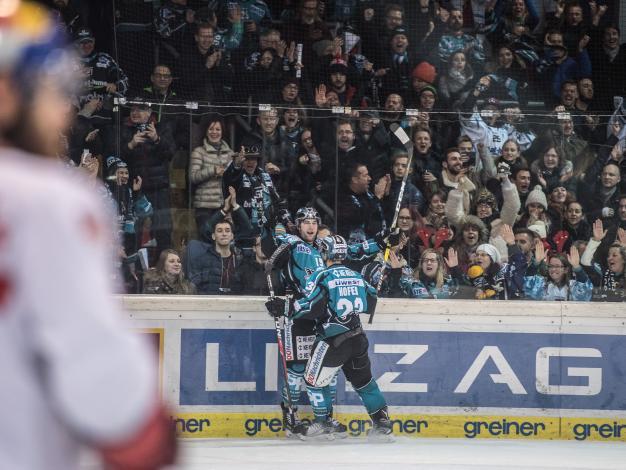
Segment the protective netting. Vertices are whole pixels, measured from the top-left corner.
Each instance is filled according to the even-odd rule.
[[[112,58],[119,66],[111,76],[92,80],[93,94],[81,97],[83,107],[97,94],[104,104],[86,116],[85,126],[101,129],[92,150],[105,158],[115,156],[128,166],[131,178],[142,177],[142,191],[153,211],[143,217],[132,215],[134,234],[126,238],[128,255],[146,245],[152,267],[162,249],[175,247],[187,259],[201,256],[200,251],[217,250],[214,229],[222,208],[235,222],[234,242],[251,277],[237,286],[232,280],[238,268],[223,266],[223,255],[201,261],[193,274],[211,292],[264,293],[262,277],[254,277],[266,252],[257,251],[260,237],[275,235],[275,227],[295,231],[290,215],[305,204],[316,207],[324,224],[354,241],[371,239],[392,225],[405,166],[410,172],[397,221],[408,239],[403,241],[401,266],[388,266],[419,280],[422,256],[428,248],[447,257],[453,247],[459,262],[452,266],[440,258],[444,277],[471,284],[470,292],[496,298],[539,297],[551,289],[547,254],[561,255],[563,266],[579,268],[571,247],[581,252],[589,239],[604,232],[593,224],[598,219],[609,232],[588,262],[591,281],[575,277],[583,268],[568,271],[571,280],[623,293],[623,267],[612,272],[607,265],[611,242],[626,242],[626,198],[620,198],[624,142],[626,50],[620,46],[616,3],[458,2],[378,2],[334,1],[264,2],[257,0],[198,2],[180,0],[164,2],[116,1]],[[488,242],[501,266],[513,258],[503,226],[514,227],[526,260],[522,274],[543,276],[544,284],[525,293],[523,276],[514,281],[509,272],[478,283],[456,276],[453,266],[467,278],[479,243]],[[388,287],[387,295],[442,296],[428,287],[418,288],[410,283]],[[572,285],[563,290],[560,279],[551,298],[576,299]],[[409,136],[408,145],[392,131],[398,126]],[[242,206],[248,221],[236,219],[236,206]],[[110,159],[111,183],[120,164]],[[373,256],[354,265],[360,269],[376,260]],[[143,288],[127,275],[133,292]],[[191,239],[204,244],[190,247]],[[79,162],[80,149],[72,157]]]

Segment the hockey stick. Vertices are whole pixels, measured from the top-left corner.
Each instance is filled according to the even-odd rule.
[[[285,389],[287,401],[288,420],[292,430],[294,429],[296,423],[294,409],[289,386],[289,381],[287,365],[284,346],[282,336],[280,321],[279,317],[274,317],[274,321],[277,343],[281,359],[281,363],[285,385]],[[271,276],[271,272],[268,272],[266,276],[267,283],[270,296],[270,299],[274,299],[275,295]],[[289,308],[289,302],[285,302],[285,308],[286,312]]]
[[[397,221],[408,177],[411,167],[413,155],[413,146],[411,140],[402,127],[400,127],[396,122],[390,125],[390,129],[405,147],[408,155],[408,160],[407,169],[403,177],[398,197],[390,230],[393,232],[397,226]],[[385,267],[390,255],[391,246],[387,240],[384,255],[384,261],[381,269],[380,278],[376,288],[377,292],[380,292],[384,276]],[[368,324],[372,324],[375,311],[374,309],[370,314],[368,321]]]

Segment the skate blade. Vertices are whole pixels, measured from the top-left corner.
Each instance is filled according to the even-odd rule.
[[[395,442],[395,438],[394,438],[393,434],[385,434],[373,433],[369,433],[367,436],[368,441],[372,443],[390,443]]]
[[[343,432],[341,433],[332,433],[332,437],[333,435],[335,439],[345,439],[348,437],[348,433],[347,432]]]
[[[322,434],[314,436],[311,436],[301,435],[300,439],[304,441],[311,442],[326,442],[335,440],[335,436],[331,433],[327,433],[329,434]]]

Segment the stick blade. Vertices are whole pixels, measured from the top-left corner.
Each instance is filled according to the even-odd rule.
[[[389,128],[405,147],[410,141],[410,138],[404,130],[400,125],[396,123],[392,123]]]

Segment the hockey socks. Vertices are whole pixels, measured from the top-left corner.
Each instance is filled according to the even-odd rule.
[[[329,416],[332,409],[332,400],[329,386],[323,387],[314,387],[307,384],[307,393],[313,412],[316,421],[325,422]]]
[[[302,387],[304,380],[303,376],[305,368],[305,364],[293,363],[287,366],[288,371],[289,391],[293,407],[299,403]],[[287,395],[284,387],[282,393],[283,402],[288,403]]]
[[[360,397],[369,415],[372,415],[385,407],[386,407],[386,402],[384,397],[380,391],[376,382],[373,378],[364,386],[355,390]]]

